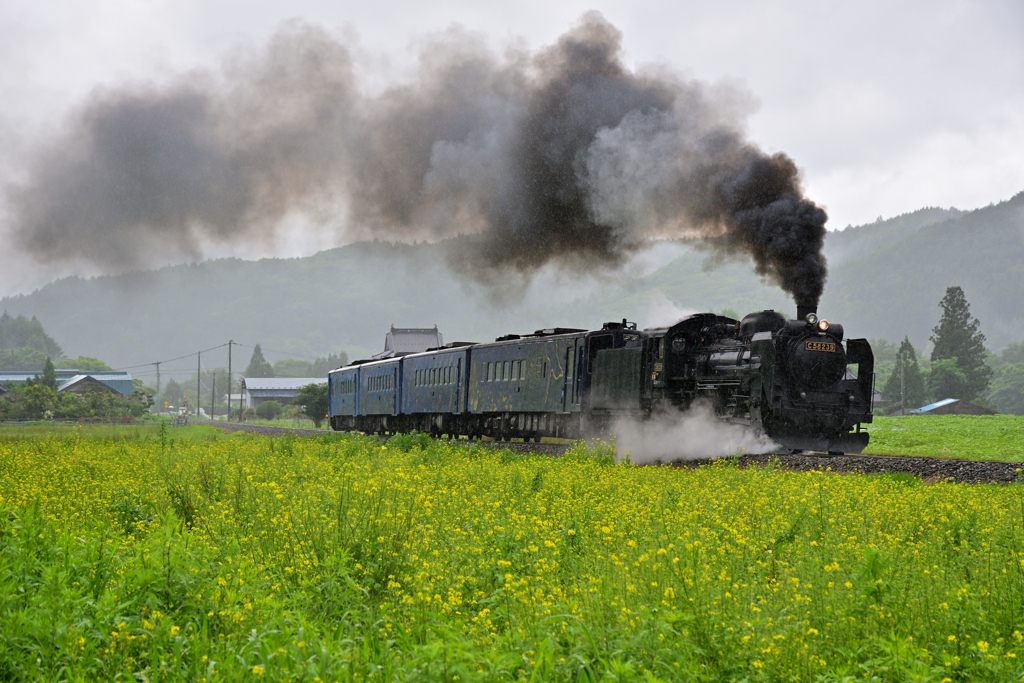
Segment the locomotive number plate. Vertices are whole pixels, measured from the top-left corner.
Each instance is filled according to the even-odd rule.
[[[835,352],[835,343],[815,341],[805,341],[805,350],[811,351],[830,352]]]

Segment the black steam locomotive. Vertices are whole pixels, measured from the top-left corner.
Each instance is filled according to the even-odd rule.
[[[790,320],[776,311],[753,312],[740,321],[710,313],[692,315],[669,327],[640,330],[624,319],[593,331],[561,328],[541,330],[529,335],[508,335],[484,344],[457,343],[387,359],[357,362],[329,373],[329,413],[332,429],[390,433],[418,430],[440,435],[540,440],[543,436],[573,438],[607,433],[615,420],[678,414],[698,401],[710,401],[720,419],[752,426],[786,449],[860,453],[868,443],[868,433],[860,427],[872,421],[873,354],[866,339],[844,340],[843,327],[818,318],[812,310],[798,310],[798,319]]]

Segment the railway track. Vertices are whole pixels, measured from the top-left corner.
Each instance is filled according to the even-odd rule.
[[[1024,480],[1024,462],[983,461],[910,456],[853,455],[829,456],[782,454],[740,455],[738,462],[740,467],[764,466],[775,461],[780,466],[792,471],[826,471],[865,474],[907,474],[920,478],[926,483],[936,483],[946,481],[961,483],[994,483],[1005,484]]]
[[[808,454],[745,454],[735,458],[739,467],[760,467],[772,465],[798,472],[815,471],[829,471],[837,473],[876,474],[905,474],[920,478],[926,483],[950,482],[963,483],[993,483],[1006,484],[1024,480],[1024,462],[983,461],[913,456],[850,455],[828,456]],[[311,436],[335,433],[330,430],[205,421],[195,423],[210,425],[229,432],[241,431],[268,436]],[[558,457],[570,446],[561,444],[518,442],[466,441],[490,447],[507,449],[520,453],[541,453]],[[706,464],[707,460],[688,460],[670,464],[682,467],[694,467]]]

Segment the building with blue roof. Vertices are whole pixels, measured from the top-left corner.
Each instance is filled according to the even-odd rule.
[[[77,369],[55,369],[58,392],[68,391],[78,393],[89,390],[109,390],[122,396],[130,396],[133,392],[131,373],[124,371],[81,371]],[[23,384],[28,380],[40,376],[42,372],[36,371],[2,371],[0,375],[0,386],[8,387],[19,384]]]
[[[998,414],[997,411],[964,400],[951,398],[947,398],[919,408],[905,411],[905,415],[941,415],[948,414],[971,415],[993,415]]]

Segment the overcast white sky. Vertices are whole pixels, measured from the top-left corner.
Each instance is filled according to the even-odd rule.
[[[398,80],[414,58],[417,38],[455,24],[485,35],[496,48],[521,40],[530,48],[550,44],[588,10],[597,9],[622,31],[631,64],[661,62],[701,80],[735,82],[749,90],[760,104],[749,122],[750,138],[768,151],[786,151],[802,168],[809,197],[828,209],[833,230],[929,206],[977,208],[1024,191],[1024,1],[959,2],[681,1],[580,2],[576,0],[491,3],[462,0],[369,3],[344,1],[93,0],[89,2],[8,0],[0,4],[0,150],[0,171],[7,180],[19,178],[21,157],[58,128],[65,116],[95,89],[153,80],[196,67],[214,67],[223,55],[239,47],[258,47],[285,21],[296,18],[355,36],[367,57],[379,61],[380,71]],[[0,296],[27,291],[67,271],[34,265],[17,255],[0,222],[4,266],[0,270]],[[329,245],[314,242],[287,244],[280,255],[295,255]]]

